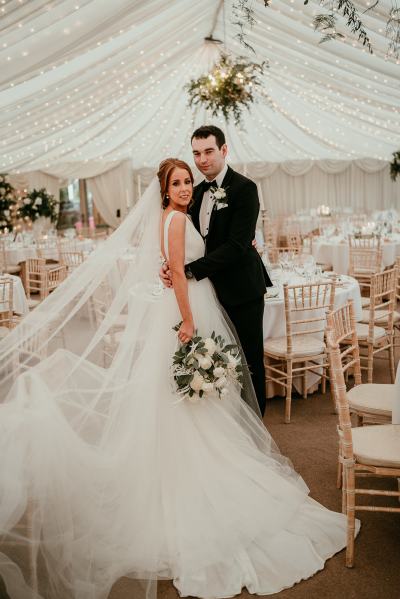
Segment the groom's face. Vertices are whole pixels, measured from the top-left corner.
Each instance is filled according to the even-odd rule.
[[[219,148],[214,135],[211,135],[206,138],[194,138],[192,141],[192,147],[195,164],[200,171],[208,180],[212,181],[223,169],[225,165],[225,159],[227,152],[227,145],[225,144]]]

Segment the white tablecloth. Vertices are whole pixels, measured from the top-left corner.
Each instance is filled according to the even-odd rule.
[[[24,261],[29,258],[33,258],[37,257],[36,245],[31,245],[26,247],[21,244],[13,243],[6,247],[6,259],[8,265],[16,265]],[[68,249],[72,251],[80,251],[88,254],[94,247],[94,241],[90,239],[77,240],[79,239],[70,241],[70,246]],[[46,258],[49,259],[58,260],[58,250],[56,246],[52,248],[44,250]]]
[[[400,361],[398,364],[396,377],[395,382],[395,401],[392,410],[392,423],[400,425]]]
[[[284,301],[282,296],[278,298],[266,299],[264,313],[263,326],[264,340],[271,338],[282,337],[286,335],[285,324]],[[342,276],[344,286],[337,286],[335,296],[335,308],[342,307],[349,299],[353,299],[356,317],[357,320],[362,318],[361,296],[358,282],[354,278],[347,276]]]
[[[312,253],[317,262],[322,263],[331,264],[334,272],[341,274],[347,274],[349,263],[349,251],[348,242],[334,237],[330,239],[317,238],[313,240]],[[400,236],[396,236],[390,241],[382,243],[382,256],[383,268],[394,264],[396,257],[400,255]]]
[[[16,276],[12,275],[7,275],[7,278],[11,278],[13,281],[13,312],[19,315],[26,315],[29,311],[27,300],[22,282],[20,278]],[[0,312],[1,310],[1,304],[0,306]]]
[[[282,296],[276,298],[266,299],[265,304],[263,323],[263,329],[264,341],[270,338],[285,337],[286,333],[285,322],[284,301]],[[361,319],[362,315],[361,297],[359,284],[354,278],[347,276],[341,276],[343,286],[336,287],[334,307],[338,308],[344,305],[350,299],[354,301],[355,316],[357,320]],[[307,389],[314,387],[320,378],[316,373],[307,372]],[[271,397],[277,394],[283,394],[283,386],[273,386],[268,389],[267,395]],[[301,386],[299,379],[294,379],[294,385],[300,392]],[[311,318],[316,315],[312,312],[307,312],[307,318]],[[299,280],[292,283],[297,284]]]

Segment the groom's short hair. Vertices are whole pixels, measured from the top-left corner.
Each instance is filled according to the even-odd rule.
[[[216,142],[219,149],[226,143],[224,132],[219,128],[215,126],[211,125],[205,125],[196,129],[193,133],[191,137],[191,141],[194,139],[206,139],[211,135],[215,136]]]

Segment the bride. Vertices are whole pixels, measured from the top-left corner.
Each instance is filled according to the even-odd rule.
[[[279,452],[257,414],[257,404],[248,375],[242,390],[234,385],[223,400],[211,396],[199,402],[178,401],[171,374],[172,357],[179,343],[190,341],[196,328],[200,336],[209,336],[214,330],[232,344],[237,342],[207,279],[186,281],[183,265],[204,255],[203,240],[186,214],[193,188],[193,176],[187,163],[169,158],[161,163],[158,175],[119,229],[0,343],[0,371],[6,396],[0,407],[0,573],[11,599],[106,599],[114,583],[122,576],[131,577],[133,599],[156,597],[158,579],[171,579],[181,596],[230,598],[246,587],[249,592],[266,596],[288,587],[322,569],[326,560],[346,545],[345,516],[329,511],[308,497],[308,487]],[[165,290],[159,283],[160,253],[169,260],[175,288]],[[181,321],[177,337],[173,327]]]

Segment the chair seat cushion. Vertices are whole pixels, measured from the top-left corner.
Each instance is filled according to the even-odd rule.
[[[362,463],[375,466],[388,467],[400,467],[400,425],[394,425],[389,424],[385,425],[377,425],[352,428],[353,448],[354,454],[357,460]]]
[[[384,326],[388,324],[388,319],[389,311],[384,309],[380,310],[376,310],[374,314],[375,322],[376,326]],[[370,313],[368,309],[362,309],[362,317],[360,322],[365,323],[369,322]],[[400,319],[400,313],[394,311],[393,322],[398,322]]]
[[[347,392],[347,396],[350,409],[357,411],[362,411],[368,413],[391,417],[392,413],[392,408],[395,396],[395,385],[387,384],[361,384],[352,388]]]
[[[370,276],[374,274],[374,270],[371,269],[366,267],[355,267],[354,270],[354,275],[356,276],[358,275],[363,276]]]
[[[303,357],[318,355],[325,352],[325,344],[323,340],[311,335],[305,335],[302,337],[293,337],[292,354],[293,357]],[[286,337],[282,337],[278,338],[272,338],[267,340],[264,344],[264,351],[268,354],[284,357],[287,355],[287,344]]]
[[[366,341],[368,337],[369,331],[369,325],[364,323],[356,323],[356,331],[359,341]],[[386,336],[386,330],[382,327],[373,326],[373,336],[374,342]]]
[[[17,265],[8,265],[6,268],[6,272],[9,274],[16,274],[20,272],[21,270],[21,266]]]
[[[369,307],[370,303],[370,298],[368,297],[362,297],[361,300],[361,304],[362,308],[366,308]]]

